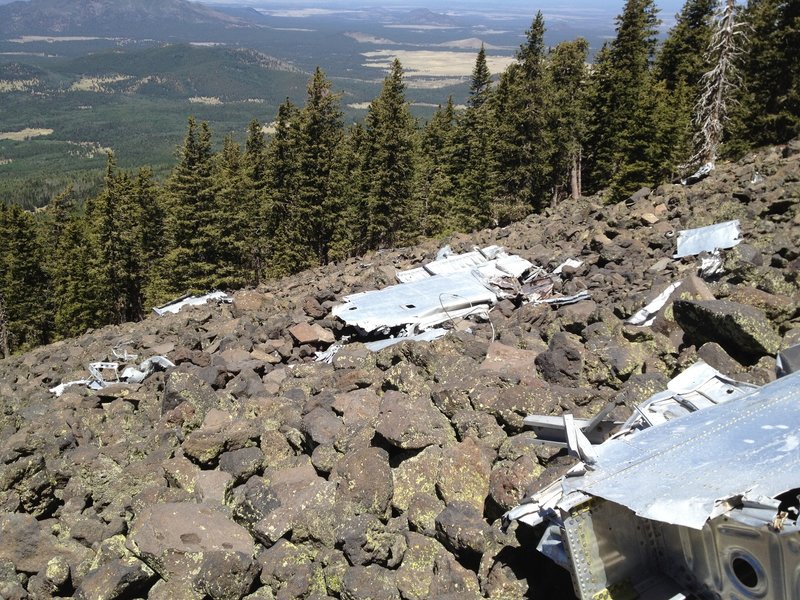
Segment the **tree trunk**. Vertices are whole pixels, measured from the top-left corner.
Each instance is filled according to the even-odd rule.
[[[576,200],[581,197],[580,155],[581,154],[576,154],[573,158],[570,176],[570,181],[571,197]]]
[[[5,304],[4,295],[0,292],[0,350],[2,350],[3,358],[6,358],[10,356],[8,337],[7,316]]]

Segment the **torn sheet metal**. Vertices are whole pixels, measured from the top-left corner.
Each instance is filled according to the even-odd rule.
[[[504,515],[504,523],[516,521],[534,526],[549,522],[536,548],[572,573],[576,595],[582,600],[617,597],[657,600],[680,598],[797,598],[797,579],[783,574],[797,574],[800,543],[800,472],[795,468],[800,457],[800,371],[753,390],[738,382],[732,391],[724,377],[701,363],[672,380],[666,393],[690,398],[693,403],[708,400],[707,406],[639,431],[628,430],[593,448],[592,462],[577,463],[561,480],[555,481]]]
[[[532,263],[516,255],[509,255],[499,246],[491,246],[481,249],[477,248],[470,252],[462,254],[453,254],[448,245],[437,253],[437,259],[418,268],[397,272],[396,277],[400,283],[409,283],[439,275],[463,272],[477,269],[486,277],[490,279],[496,277],[510,277],[519,278],[527,271],[533,267]]]
[[[164,356],[154,356],[140,363],[138,368],[129,366],[125,368],[119,378],[128,383],[140,383],[158,369],[163,370],[170,368],[175,367],[175,364]]]
[[[692,174],[686,178],[681,180],[681,185],[690,185],[699,181],[707,177],[715,168],[714,162],[707,162],[700,167]]]
[[[388,287],[381,290],[364,292],[346,296],[343,303],[332,309],[332,315],[368,333],[377,331],[389,333],[392,329],[411,326],[413,331],[418,332],[451,320],[472,315],[488,316],[488,309],[498,301],[497,294],[490,288],[485,278],[475,271],[463,271],[435,276],[417,281]]]
[[[628,319],[627,323],[636,326],[646,327],[652,325],[658,313],[666,304],[670,297],[677,288],[681,286],[682,282],[681,280],[670,285],[648,304]]]
[[[800,458],[800,372],[776,380],[752,393],[722,404],[718,404],[620,439],[612,439],[597,447],[597,468],[578,479],[564,481],[564,492],[575,490],[625,506],[641,517],[661,522],[699,529],[711,518],[730,508],[726,503],[733,502],[745,495],[773,497],[800,486],[800,472],[795,468]]]
[[[758,390],[759,386],[737,381],[720,373],[701,360],[694,364],[669,382],[665,391],[655,394],[635,408],[634,412],[624,425],[622,429],[635,430],[655,426],[665,422],[709,407],[736,399]]]
[[[543,415],[528,415],[523,420],[524,425],[532,430],[536,435],[536,442],[561,447],[568,447],[567,428],[564,415],[557,416]],[[592,444],[599,444],[606,440],[613,431],[623,425],[623,422],[616,421],[609,417],[610,413],[617,407],[614,403],[610,403],[590,419],[573,418],[574,423]]]
[[[573,295],[538,299],[533,302],[536,304],[548,304],[552,306],[559,306],[573,304],[585,300],[591,299],[591,294],[587,291],[583,291]]]
[[[698,269],[698,273],[702,278],[707,278],[722,274],[724,271],[724,261],[720,251],[715,251],[707,256],[702,257]]]
[[[712,253],[716,250],[732,248],[742,241],[739,220],[733,220],[704,227],[680,231],[677,240],[677,250],[673,258],[679,258],[696,255],[705,252]]]
[[[60,397],[68,387],[80,385],[93,390],[99,390],[116,383],[124,383],[128,384],[141,383],[155,371],[175,367],[174,363],[164,356],[153,356],[136,367],[130,366],[126,367],[121,374],[119,373],[120,363],[116,362],[93,362],[88,365],[90,376],[89,378],[66,382],[49,389],[56,397]]]
[[[183,296],[159,307],[154,307],[153,312],[160,316],[170,313],[174,314],[178,313],[181,309],[187,306],[196,306],[203,305],[211,301],[225,303],[229,303],[233,300],[225,292],[217,291],[203,295],[189,295]]]
[[[564,268],[571,268],[576,269],[583,265],[583,261],[575,259],[567,259],[557,267],[553,270],[553,274],[561,274]]]
[[[444,337],[449,331],[443,328],[432,328],[418,334],[404,335],[400,335],[396,337],[384,339],[366,343],[365,346],[370,350],[376,352],[383,349],[405,341],[430,342]]]

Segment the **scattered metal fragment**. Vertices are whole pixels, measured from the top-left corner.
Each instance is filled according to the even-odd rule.
[[[670,285],[653,300],[627,320],[627,323],[637,326],[645,327],[652,325],[659,311],[664,307],[675,290],[682,285],[682,281],[678,281]]]
[[[433,341],[442,338],[447,334],[449,330],[442,328],[432,328],[418,334],[402,335],[402,334],[392,338],[388,338],[371,342],[367,342],[365,345],[370,351],[378,351],[396,344],[406,341]]]
[[[427,278],[378,290],[349,295],[344,298],[344,303],[333,308],[331,314],[367,333],[378,332],[390,334],[393,329],[411,327],[412,331],[419,332],[447,321],[472,315],[487,316],[490,307],[498,301],[497,295],[489,286],[485,278],[475,271],[462,271]]]
[[[547,435],[583,459],[561,479],[554,482],[506,514],[503,521],[546,526],[537,549],[572,573],[576,593],[581,600],[618,597],[658,600],[694,598],[795,598],[796,581],[781,574],[798,572],[800,472],[795,468],[800,452],[800,372],[794,372],[760,388],[728,378],[700,362],[669,382],[668,389],[644,402],[616,435],[598,445],[587,446],[586,422],[563,418],[561,429],[554,423],[543,422]]]
[[[708,162],[698,168],[698,170],[689,176],[685,178],[680,180],[682,185],[690,185],[699,181],[707,177],[715,168],[714,162]]]
[[[585,300],[591,299],[591,294],[587,291],[584,290],[576,294],[568,296],[561,296],[546,298],[542,298],[534,300],[534,304],[548,304],[552,306],[559,306],[573,304]]]
[[[705,252],[712,253],[716,250],[731,248],[737,245],[742,241],[739,220],[734,220],[703,227],[680,231],[677,240],[677,251],[673,258],[679,258],[696,255]]]
[[[720,252],[716,250],[709,255],[701,257],[700,265],[698,267],[698,273],[702,278],[707,278],[722,274],[724,271],[724,261]]]
[[[215,301],[221,303],[229,303],[233,300],[225,292],[217,291],[202,295],[185,295],[161,306],[153,308],[153,312],[160,316],[169,313],[176,314],[186,306],[196,306],[205,304],[210,301]]]
[[[576,269],[583,265],[583,261],[574,259],[567,259],[562,263],[555,269],[553,270],[553,274],[561,274],[564,268],[571,268]]]
[[[404,340],[429,341],[444,335],[444,329],[431,333],[425,333],[436,326],[470,317],[487,319],[490,309],[501,299],[508,298],[523,302],[541,302],[555,305],[570,304],[590,297],[586,291],[570,296],[552,297],[555,283],[560,275],[550,273],[519,256],[507,254],[502,247],[494,245],[462,254],[454,254],[447,245],[438,252],[437,259],[420,267],[398,272],[396,276],[400,284],[373,291],[363,292],[343,297],[343,304],[332,308],[332,315],[359,330],[361,335],[373,337],[377,334],[388,336],[383,340],[373,340],[368,343],[369,349],[379,349]],[[583,263],[570,259],[560,266],[576,266]],[[318,360],[329,360],[327,355],[318,355]]]
[[[119,374],[120,362],[97,362],[89,363],[88,367],[90,378],[64,382],[48,390],[59,398],[67,388],[78,385],[85,386],[93,390],[98,390],[112,384],[120,383],[133,384],[142,382],[155,371],[175,367],[175,364],[164,356],[154,356],[142,362],[138,367],[128,366]]]

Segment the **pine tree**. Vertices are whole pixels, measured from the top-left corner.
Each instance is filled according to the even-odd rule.
[[[521,118],[524,106],[524,97],[521,91],[521,71],[519,63],[512,63],[501,75],[498,83],[485,107],[489,106],[491,118],[491,171],[494,175],[493,180],[496,184],[491,208],[493,221],[499,225],[506,225],[511,222],[522,219],[531,210],[522,193],[524,185],[524,174],[527,163],[524,150],[527,142]],[[467,184],[461,184],[461,190],[468,189]]]
[[[374,249],[392,247],[412,240],[416,230],[415,210],[412,201],[415,124],[404,95],[403,69],[396,58],[385,80],[380,94],[370,105],[366,119],[364,151],[364,178],[368,183],[366,202],[368,220],[367,235],[367,246]]]
[[[508,68],[502,77],[495,94],[495,126],[499,143],[496,147],[499,189],[500,200],[512,211],[530,212],[541,208],[549,197],[551,190],[553,143],[551,123],[551,82],[545,65],[544,22],[542,14],[538,12],[526,34],[526,40],[517,53],[518,64]]]
[[[703,74],[707,69],[707,64],[704,58],[711,40],[713,16],[718,0],[687,0],[680,13],[676,17],[676,23],[670,31],[658,54],[655,65],[657,78],[665,81],[668,90],[673,90],[682,82],[691,90],[695,90]]]
[[[325,264],[329,261],[330,241],[339,219],[339,205],[332,191],[331,173],[336,150],[342,142],[343,134],[342,113],[340,107],[340,95],[332,92],[330,83],[321,69],[317,68],[308,85],[306,103],[299,115],[298,162],[298,178],[299,193],[294,208],[294,220],[303,230],[302,261],[297,268],[304,268],[318,264]]]
[[[267,178],[270,183],[263,210],[266,234],[266,272],[273,277],[283,276],[297,271],[297,265],[302,262],[296,255],[301,241],[299,228],[293,220],[292,206],[299,193],[298,176],[297,145],[298,135],[297,108],[287,99],[279,108],[275,128],[275,133],[267,149]]]
[[[334,154],[334,160],[331,173],[331,196],[337,204],[333,212],[339,216],[338,221],[334,227],[329,245],[329,260],[338,261],[366,251],[368,220],[366,202],[368,186],[364,176],[364,162],[365,131],[362,123],[356,123],[349,128]]]
[[[158,264],[158,276],[152,280],[149,296],[163,300],[168,300],[184,293],[203,293],[217,286],[214,232],[215,203],[212,176],[213,167],[210,129],[205,121],[198,126],[194,118],[190,117],[185,141],[179,153],[179,162],[174,168],[164,190],[163,201],[165,208],[165,235],[167,242],[167,251]]]
[[[8,206],[0,202],[0,294],[3,298],[4,314],[2,331],[4,356],[8,354],[5,347],[11,352],[26,350],[47,342],[50,327],[46,306],[44,302],[47,287],[46,274],[41,265],[41,251],[38,241],[35,222],[33,216],[16,205]]]
[[[553,186],[556,200],[563,189],[569,189],[570,196],[575,200],[581,196],[581,163],[587,125],[587,119],[584,93],[587,76],[586,62],[589,46],[585,39],[579,37],[576,41],[559,43],[548,57],[548,65],[552,76],[553,92],[552,129],[554,133]]]
[[[262,125],[258,120],[254,119],[249,124],[243,159],[243,168],[246,186],[246,197],[242,199],[249,219],[250,244],[248,262],[251,266],[250,284],[258,285],[265,273],[266,247],[266,225],[262,209],[266,201],[267,189],[269,183],[267,169],[267,148]]]
[[[238,145],[229,135],[223,141],[222,151],[214,157],[214,207],[211,221],[214,233],[215,286],[224,289],[235,289],[243,286],[252,278],[252,271],[250,247],[253,241],[252,220],[248,202],[248,187],[244,171],[242,154]]]
[[[750,0],[742,18],[749,28],[747,35],[749,42],[742,66],[744,83],[744,89],[740,99],[742,106],[738,116],[738,139],[734,141],[740,149],[752,146],[784,142],[800,134],[800,4],[795,0]]]
[[[453,158],[453,140],[455,129],[455,110],[451,96],[445,106],[440,105],[422,132],[418,157],[418,163],[415,169],[416,181],[414,187],[416,202],[421,208],[421,224],[423,234],[427,236],[439,235],[447,230],[453,216],[451,212],[455,185],[455,178],[452,172]]]
[[[487,63],[484,45],[481,44],[471,76],[469,95],[467,106],[476,110],[482,107],[488,98],[491,92],[492,78]]]
[[[495,140],[493,123],[492,80],[486,61],[483,45],[477,56],[472,74],[467,108],[457,119],[453,135],[450,171],[455,187],[450,223],[450,227],[467,231],[490,225],[496,217],[494,213],[494,203],[496,192],[496,179]]]
[[[593,108],[587,145],[587,162],[584,180],[591,193],[606,185],[611,187],[610,201],[620,201],[642,186],[651,184],[652,165],[648,163],[648,145],[653,138],[653,116],[647,109],[651,102],[655,82],[649,71],[655,51],[658,20],[656,8],[652,0],[627,0],[622,14],[617,19],[616,39],[598,53],[587,102]]]

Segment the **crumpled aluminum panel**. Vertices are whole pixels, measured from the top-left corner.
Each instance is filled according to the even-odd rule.
[[[744,495],[773,497],[800,486],[800,385],[800,372],[779,379],[746,396],[701,410],[623,438],[609,440],[597,448],[597,462],[594,469],[583,476],[564,480],[564,493],[576,491],[606,499],[629,508],[641,517],[700,530],[707,520],[730,509],[728,502]]]
[[[452,319],[478,313],[486,314],[488,308],[497,302],[497,295],[489,289],[488,284],[480,274],[474,271],[462,271],[432,277],[376,290],[345,296],[344,303],[332,308],[332,315],[367,332],[388,330],[398,327],[412,325],[417,332]]]
[[[712,252],[719,249],[725,249],[734,247],[742,241],[740,229],[740,224],[737,219],[708,226],[680,231],[677,240],[677,251],[673,258],[679,258],[696,255],[705,252]]]

